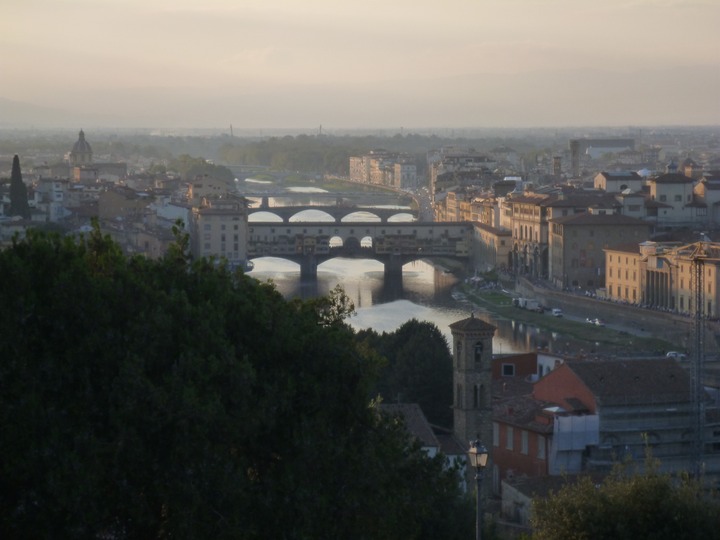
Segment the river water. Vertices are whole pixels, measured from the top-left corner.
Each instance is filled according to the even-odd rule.
[[[410,319],[433,322],[451,344],[450,324],[468,317],[474,311],[476,316],[497,327],[493,345],[495,354],[527,352],[542,348],[557,352],[561,352],[571,346],[561,336],[512,320],[500,319],[468,302],[457,289],[463,278],[428,261],[416,261],[403,266],[402,284],[385,282],[382,263],[374,260],[335,258],[319,265],[317,280],[311,283],[301,283],[299,264],[280,258],[265,257],[253,260],[254,268],[248,275],[264,282],[271,280],[281,294],[288,299],[297,297],[307,299],[327,294],[339,284],[355,305],[355,314],[348,322],[356,329],[371,328],[379,332],[393,331]],[[282,198],[270,198],[270,206],[327,204],[327,200],[312,200],[312,192],[324,191],[307,187],[302,201]],[[314,210],[306,210],[290,221],[333,221],[328,214]],[[268,213],[260,212],[251,216],[250,221],[269,221],[280,219]],[[362,212],[350,217],[346,221],[367,221],[373,218]],[[397,221],[411,220],[410,214],[399,214]]]
[[[312,283],[301,283],[299,265],[283,259],[266,257],[254,260],[255,268],[248,274],[263,282],[271,280],[281,294],[288,299],[297,297],[307,299],[327,294],[339,283],[354,304],[356,313],[348,322],[356,329],[371,328],[379,332],[393,331],[410,319],[433,322],[451,344],[450,324],[468,317],[473,311],[476,316],[497,327],[493,345],[494,353],[508,353],[527,352],[544,347],[561,353],[565,346],[561,336],[555,335],[533,326],[506,319],[500,319],[468,302],[457,288],[463,278],[424,261],[411,262],[403,267],[402,285],[385,283],[382,263],[372,260],[348,259],[336,258],[319,265],[317,281]]]

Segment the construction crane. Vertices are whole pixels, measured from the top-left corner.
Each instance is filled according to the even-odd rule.
[[[705,305],[705,277],[707,264],[720,265],[720,245],[711,242],[703,232],[701,241],[678,249],[691,261],[691,281],[693,321],[693,337],[690,345],[691,373],[691,394],[694,426],[693,449],[694,473],[696,478],[700,478],[702,471],[705,431],[705,407],[706,397],[703,384],[705,355],[705,319],[704,315]]]
[[[704,434],[705,416],[703,383],[705,342],[703,313],[704,301],[704,286],[705,264],[708,254],[703,242],[699,242],[693,246],[690,258],[692,262],[691,271],[691,289],[693,293],[692,307],[694,311],[693,324],[693,339],[691,349],[691,393],[694,427],[693,450],[694,477],[699,479],[702,473],[702,465],[704,445]]]

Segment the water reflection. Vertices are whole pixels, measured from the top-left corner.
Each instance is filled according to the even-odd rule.
[[[254,259],[255,267],[250,275],[262,281],[271,280],[281,294],[287,298],[301,298],[306,299],[328,294],[339,283],[355,306],[357,314],[348,321],[357,329],[371,328],[379,332],[394,331],[405,322],[413,318],[434,323],[450,343],[451,339],[449,324],[468,317],[472,311],[479,318],[497,327],[493,344],[495,353],[508,353],[525,352],[543,348],[557,352],[564,352],[567,341],[557,334],[553,335],[533,325],[528,325],[509,319],[502,319],[470,303],[457,289],[459,278],[452,273],[438,269],[423,261],[417,261],[404,266],[402,280],[386,282],[384,278],[383,265],[377,261],[336,258],[319,265],[317,281],[301,283],[299,265],[282,259],[272,258]]]
[[[433,322],[451,343],[450,324],[467,317],[474,311],[479,318],[497,327],[493,344],[495,353],[511,353],[532,351],[541,348],[556,352],[565,352],[571,344],[558,333],[551,334],[536,327],[524,325],[510,319],[502,319],[471,304],[457,289],[459,279],[456,275],[423,261],[415,261],[404,266],[402,279],[385,281],[383,265],[379,261],[335,258],[318,265],[317,281],[301,282],[299,265],[284,259],[266,257],[253,260],[255,266],[250,275],[262,281],[271,280],[286,298],[312,298],[328,294],[339,283],[356,307],[356,314],[349,322],[357,329],[371,328],[379,332],[393,331],[411,318]],[[311,192],[307,198],[270,198],[270,206],[312,205],[327,204],[327,199],[313,199]],[[329,216],[322,211],[308,210],[296,215],[293,221],[321,221]],[[348,221],[369,221],[369,214],[359,211],[348,217]],[[265,212],[251,215],[250,221],[271,221]],[[411,214],[398,214],[396,220],[411,221]]]

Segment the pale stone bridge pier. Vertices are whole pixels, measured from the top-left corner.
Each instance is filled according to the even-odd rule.
[[[283,258],[300,264],[302,281],[317,278],[317,265],[336,257],[373,259],[384,263],[385,278],[401,278],[403,265],[414,260],[438,257],[458,259],[466,262],[469,258],[473,227],[470,223],[458,222],[248,222],[247,259],[269,256]]]

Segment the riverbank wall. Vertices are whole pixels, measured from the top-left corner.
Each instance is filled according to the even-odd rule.
[[[659,337],[673,343],[677,351],[688,352],[693,349],[692,341],[694,337],[692,317],[644,308],[626,304],[618,303],[548,288],[519,277],[514,284],[514,292],[520,296],[538,299],[545,307],[562,309],[566,314],[580,318],[600,318],[616,327],[621,326],[629,333]],[[705,326],[704,339],[706,353],[720,353],[720,325],[714,321],[704,321]]]

